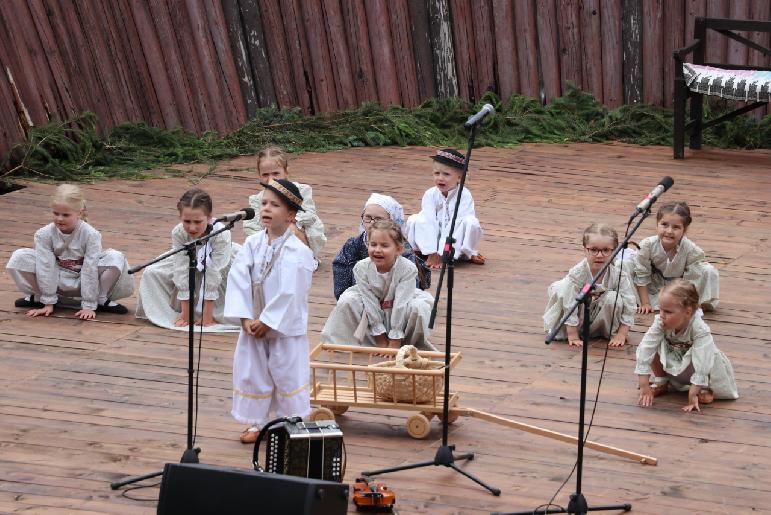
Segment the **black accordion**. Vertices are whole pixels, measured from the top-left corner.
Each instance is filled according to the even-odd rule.
[[[264,472],[275,473],[338,482],[343,481],[343,434],[340,428],[334,421],[328,420],[313,422],[303,422],[298,419],[292,419],[269,427],[266,436],[265,463]],[[254,454],[258,453],[257,447]]]

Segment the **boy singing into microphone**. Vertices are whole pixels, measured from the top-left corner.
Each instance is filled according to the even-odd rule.
[[[265,229],[248,237],[233,264],[229,273],[225,305],[225,316],[241,319],[241,328],[233,363],[233,418],[249,426],[239,435],[242,443],[252,443],[256,441],[260,427],[268,421],[271,408],[275,409],[277,417],[293,415],[304,417],[310,413],[309,390],[309,345],[307,337],[308,299],[313,271],[317,268],[312,251],[292,231],[298,211],[302,211],[303,198],[295,184],[285,179],[271,180],[261,184],[265,187],[260,206],[260,221]]]
[[[409,217],[405,227],[406,238],[414,250],[426,257],[426,261],[430,268],[435,269],[441,268],[441,258],[444,243],[449,233],[460,182],[465,164],[465,156],[454,149],[441,149],[433,157],[433,178],[434,186],[426,191],[422,199],[422,208],[420,212]],[[475,213],[475,205],[470,191],[464,187],[462,194],[454,232],[454,258],[480,265],[485,264],[485,258],[476,250],[483,233]]]

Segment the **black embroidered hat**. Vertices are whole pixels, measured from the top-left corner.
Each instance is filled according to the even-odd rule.
[[[448,166],[463,170],[465,165],[465,156],[455,149],[448,148],[437,151],[436,155],[431,157],[433,160]]]
[[[299,211],[305,211],[302,207],[303,198],[299,191],[298,187],[292,182],[286,179],[277,179],[279,180],[270,179],[268,183],[260,182],[262,186],[271,190],[282,198],[292,208]]]

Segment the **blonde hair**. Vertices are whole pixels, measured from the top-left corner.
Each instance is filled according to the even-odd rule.
[[[699,294],[695,286],[687,280],[681,278],[677,278],[666,284],[659,295],[667,294],[676,299],[681,306],[685,308],[691,308],[695,311],[699,306]]]
[[[397,246],[403,247],[405,242],[404,236],[398,224],[390,220],[380,220],[370,224],[367,230],[368,239],[370,239],[373,232],[377,230],[386,231]]]
[[[682,218],[684,227],[688,228],[692,221],[690,209],[686,202],[682,201],[677,201],[673,202],[668,202],[661,205],[657,212],[656,219],[658,223],[665,214],[674,214]]]
[[[618,234],[616,230],[608,224],[600,223],[594,223],[586,228],[582,237],[582,243],[584,247],[588,244],[589,238],[593,235],[598,235],[610,238],[613,240],[614,247],[618,246]]]
[[[284,171],[288,174],[288,154],[281,146],[270,146],[261,150],[258,154],[258,162],[257,166],[258,176],[260,173],[260,164],[263,159],[269,159],[274,161],[285,170]]]
[[[51,200],[51,205],[56,204],[63,204],[67,205],[80,214],[80,218],[84,221],[87,221],[86,216],[86,202],[81,190],[78,186],[70,184],[62,184],[57,187]]]

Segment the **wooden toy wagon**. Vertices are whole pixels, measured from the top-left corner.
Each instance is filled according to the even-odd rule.
[[[442,417],[444,397],[444,352],[421,351],[419,357],[415,352],[409,353],[415,347],[407,346],[397,349],[338,345],[321,343],[311,351],[311,404],[320,406],[311,413],[311,420],[331,419],[346,412],[351,406],[360,407],[403,410],[414,412],[407,420],[407,431],[413,438],[425,438],[430,433],[430,420],[434,415]],[[458,393],[450,393],[448,422],[453,423],[461,414],[454,409],[458,404]],[[451,354],[450,366],[451,370],[459,363],[461,356],[460,352]]]
[[[414,438],[425,438],[430,432],[430,421],[433,416],[442,417],[444,397],[444,352],[419,351],[419,357],[409,353],[405,346],[400,349],[340,345],[320,343],[310,353],[311,383],[310,403],[316,407],[310,415],[311,420],[333,420],[336,415],[342,415],[351,407],[404,410],[412,413],[407,420],[407,432]],[[454,422],[462,415],[569,443],[576,444],[576,437],[498,416],[478,410],[459,406],[459,395],[451,391],[449,397],[448,423]],[[657,465],[657,458],[586,440],[584,447],[627,458],[643,464]],[[452,371],[461,360],[461,352],[451,353],[449,366]],[[397,367],[397,358],[400,365],[404,364],[407,368]]]

